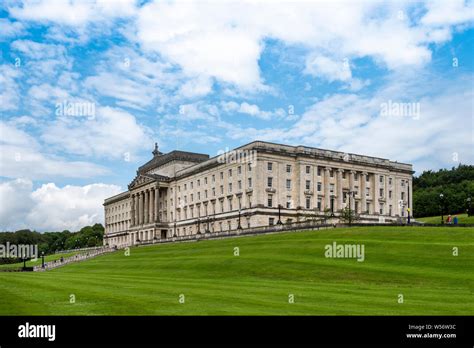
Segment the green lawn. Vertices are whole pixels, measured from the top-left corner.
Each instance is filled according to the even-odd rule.
[[[130,257],[120,251],[62,267],[48,272],[22,273],[0,273],[0,315],[428,315],[472,315],[474,311],[474,228],[456,228],[388,227],[345,228],[306,232],[296,232],[206,241],[157,245],[149,247],[132,248]],[[334,243],[364,244],[365,248],[365,262],[358,262],[354,259],[333,259],[324,257],[325,245]],[[404,304],[398,304],[398,294],[404,294]],[[459,248],[459,256],[452,256],[453,247]],[[289,294],[294,294],[295,303],[288,303]],[[239,247],[240,256],[234,256],[234,247]],[[185,295],[185,303],[178,302],[181,294]],[[75,295],[76,303],[69,302],[71,294]]]
[[[452,216],[453,219],[455,215],[456,216],[458,217],[458,223],[461,224],[474,224],[474,216],[472,216],[468,217],[467,214],[457,214]],[[432,216],[434,217],[430,217],[416,218],[417,221],[419,221],[432,224],[440,224],[441,222],[441,216]],[[443,218],[445,223],[448,215],[444,215]]]
[[[47,255],[45,257],[45,263],[56,260],[58,260],[62,257],[66,258],[74,255],[80,253],[78,252],[72,252],[68,253],[62,253]],[[0,271],[4,269],[19,269],[23,268],[23,262],[19,262],[21,263],[5,264],[0,264]],[[40,255],[36,261],[32,260],[30,260],[26,262],[26,266],[29,267],[38,266],[42,264],[42,260]]]

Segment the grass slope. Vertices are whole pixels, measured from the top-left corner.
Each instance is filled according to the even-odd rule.
[[[467,214],[456,214],[451,216],[454,218],[454,216],[458,216],[458,223],[461,224],[474,224],[474,216],[472,216],[468,217]],[[417,221],[419,221],[432,224],[441,224],[441,216],[434,216],[430,217],[416,218]],[[448,216],[449,215],[444,215],[443,218],[445,223]]]
[[[36,273],[0,273],[0,315],[272,315],[465,315],[474,313],[474,228],[360,227],[307,232],[297,232],[196,242],[156,245],[149,247],[132,248],[130,257],[120,251],[46,272]],[[324,257],[324,246],[333,242],[365,244],[365,262],[358,262],[354,259],[332,259]],[[295,294],[295,304],[288,303],[288,294]],[[185,304],[178,303],[179,294],[185,294]],[[396,302],[400,293],[405,297],[403,305]],[[459,247],[459,256],[452,256],[453,247]],[[77,298],[74,304],[69,303],[71,293]],[[239,247],[240,256],[234,256],[234,247]]]

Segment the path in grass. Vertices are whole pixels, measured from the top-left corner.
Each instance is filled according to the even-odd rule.
[[[0,273],[0,315],[203,315],[456,315],[469,315],[474,313],[474,228],[370,227],[358,227],[307,232],[298,232],[194,242],[157,245],[149,247],[132,248],[130,257],[120,251],[46,272],[36,273]],[[333,243],[359,243],[365,245],[365,262],[358,262],[353,259],[332,259],[324,257],[325,245]],[[404,304],[397,303],[399,293],[404,295]],[[178,301],[181,293],[186,297],[184,305]],[[289,304],[289,294],[294,294],[295,303]],[[453,247],[459,248],[459,256],[453,256]],[[69,301],[72,293],[77,300],[73,305]],[[235,247],[239,248],[240,256],[234,256]]]
[[[79,250],[78,252],[74,252],[62,253],[47,255],[45,257],[45,263],[61,259],[62,256],[65,259],[80,253]],[[0,264],[0,271],[6,269],[19,269],[23,268],[23,262],[19,262],[21,263],[5,264]],[[42,264],[42,260],[40,256],[35,260],[28,260],[26,263],[26,267],[31,267],[38,266]]]

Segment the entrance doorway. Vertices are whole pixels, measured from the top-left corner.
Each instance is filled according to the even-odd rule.
[[[167,237],[167,231],[165,230],[161,230],[161,239],[166,239]]]

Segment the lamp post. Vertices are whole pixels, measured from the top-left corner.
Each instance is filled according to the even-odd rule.
[[[237,229],[240,230],[242,229],[241,222],[241,210],[239,207],[238,216],[238,224]]]
[[[176,219],[174,222],[174,236],[172,237],[177,237],[176,232]]]
[[[280,203],[278,206],[278,218],[277,225],[281,225],[282,224],[281,217],[281,210],[282,206]]]
[[[467,203],[467,215],[470,216],[472,215],[472,201],[471,197],[469,197],[466,199]]]
[[[43,250],[41,254],[42,260],[42,268],[45,268],[44,251]]]
[[[444,203],[443,198],[444,200],[444,196],[441,192],[440,196],[439,194],[440,202],[441,224],[444,224],[444,219],[443,215],[444,211]]]
[[[335,195],[333,194],[330,195],[330,200],[331,216],[334,216],[334,203]]]
[[[354,191],[350,191],[348,192],[349,204],[349,226],[351,226],[352,221],[352,217],[351,202],[351,198],[355,193]]]

